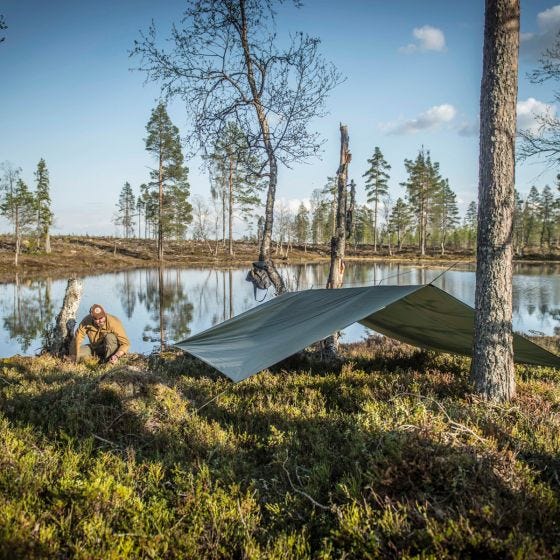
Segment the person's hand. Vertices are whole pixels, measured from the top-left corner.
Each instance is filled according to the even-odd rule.
[[[118,361],[119,357],[117,354],[113,354],[109,359],[109,361],[111,364],[115,364]]]

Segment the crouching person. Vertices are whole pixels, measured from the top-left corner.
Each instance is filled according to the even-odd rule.
[[[106,313],[102,306],[95,303],[90,309],[88,314],[81,322],[75,334],[70,347],[70,355],[75,362],[95,356],[99,358],[104,362],[115,363],[129,351],[130,343],[121,321],[116,317]],[[81,345],[86,335],[90,344]]]

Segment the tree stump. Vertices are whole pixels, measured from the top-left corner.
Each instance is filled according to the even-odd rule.
[[[48,326],[43,337],[43,345],[41,353],[48,353],[52,355],[60,357],[68,355],[71,341],[73,337],[74,328],[76,324],[76,315],[81,299],[83,288],[83,284],[81,280],[75,279],[69,279],[61,309],[56,318],[53,325]]]

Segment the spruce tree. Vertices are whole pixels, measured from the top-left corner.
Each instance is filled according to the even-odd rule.
[[[373,205],[373,236],[374,252],[377,252],[377,242],[378,222],[379,204],[383,196],[387,195],[388,191],[388,182],[389,176],[388,172],[391,168],[384,158],[382,153],[379,147],[375,147],[374,151],[371,158],[367,160],[369,167],[363,175],[366,179],[365,184],[365,188],[367,195],[367,202]]]
[[[192,221],[192,208],[188,202],[189,192],[189,187],[187,179],[188,170],[183,164],[184,159],[182,154],[178,127],[174,126],[168,115],[165,104],[160,102],[152,112],[146,128],[148,134],[145,140],[146,150],[152,154],[157,163],[157,168],[151,171],[151,186],[157,187],[157,238],[158,260],[163,261],[164,250],[163,244],[166,233],[179,231]],[[178,206],[180,206],[180,211],[176,212]]]
[[[123,233],[125,238],[133,237],[135,222],[134,218],[136,211],[136,199],[131,186],[129,182],[125,182],[121,191],[117,205],[117,214],[115,220],[115,225],[121,225],[123,229]]]
[[[37,232],[43,246],[44,250],[47,254],[51,252],[50,237],[50,228],[53,222],[53,213],[51,209],[50,188],[50,184],[49,173],[45,161],[42,157],[37,165],[37,169],[35,173],[36,183],[36,193],[35,193],[37,209]]]

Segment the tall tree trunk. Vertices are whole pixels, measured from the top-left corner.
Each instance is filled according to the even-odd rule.
[[[55,320],[53,325],[49,326],[43,334],[43,344],[41,352],[50,354],[61,357],[69,354],[70,343],[73,337],[73,333],[76,322],[76,315],[81,299],[83,288],[83,284],[81,280],[74,278],[68,280],[62,307]]]
[[[223,247],[225,247],[226,239],[226,219],[227,215],[226,202],[226,194],[222,188],[222,243]]]
[[[229,219],[229,255],[233,257],[233,155],[230,154],[229,161],[228,191],[228,195],[229,205],[228,209]]]
[[[14,264],[16,268],[18,265],[18,259],[20,251],[21,239],[21,234],[19,224],[19,212],[16,206],[14,217],[15,216],[14,236],[15,244],[15,251]]]
[[[158,181],[159,185],[158,200],[159,204],[158,205],[158,260],[162,263],[164,255],[163,246],[163,165],[162,152],[160,148],[159,163],[159,174]]]
[[[50,232],[47,230],[45,234],[44,243],[44,249],[46,254],[51,254]]]
[[[327,288],[338,288],[342,286],[344,269],[344,262],[346,239],[346,228],[347,184],[348,168],[351,159],[351,155],[348,149],[349,141],[347,126],[340,124],[341,141],[340,156],[340,163],[337,175],[337,201],[336,224],[335,234],[331,240],[331,260]]]
[[[487,399],[506,400],[515,396],[512,337],[512,222],[514,207],[514,158],[518,72],[519,26],[520,11],[519,0],[486,0],[483,66],[483,72],[481,88],[478,227],[475,307],[476,311],[472,371],[475,390]]]
[[[378,201],[376,196],[375,200],[374,209],[374,226],[373,230],[374,244],[374,253],[377,253],[377,221],[378,205]]]
[[[262,241],[259,252],[259,260],[266,263],[266,270],[277,294],[287,292],[286,287],[271,258],[271,244],[273,225],[275,196],[277,183],[277,160],[271,140],[269,126],[265,110],[262,103],[261,94],[255,80],[253,68],[254,64],[247,35],[247,22],[245,10],[245,0],[239,3],[242,24],[241,39],[247,71],[247,77],[251,91],[252,99],[261,131],[269,168],[269,178],[265,212],[265,221]]]
[[[351,155],[348,148],[349,144],[349,140],[347,126],[340,124],[341,143],[340,154],[340,163],[337,175],[337,201],[336,224],[335,234],[331,240],[331,258],[329,274],[326,287],[329,288],[340,288],[343,284],[346,237],[347,201],[347,186],[348,166],[351,160]],[[338,356],[338,345],[339,333],[335,333],[325,340],[325,352],[328,357],[333,358]]]

